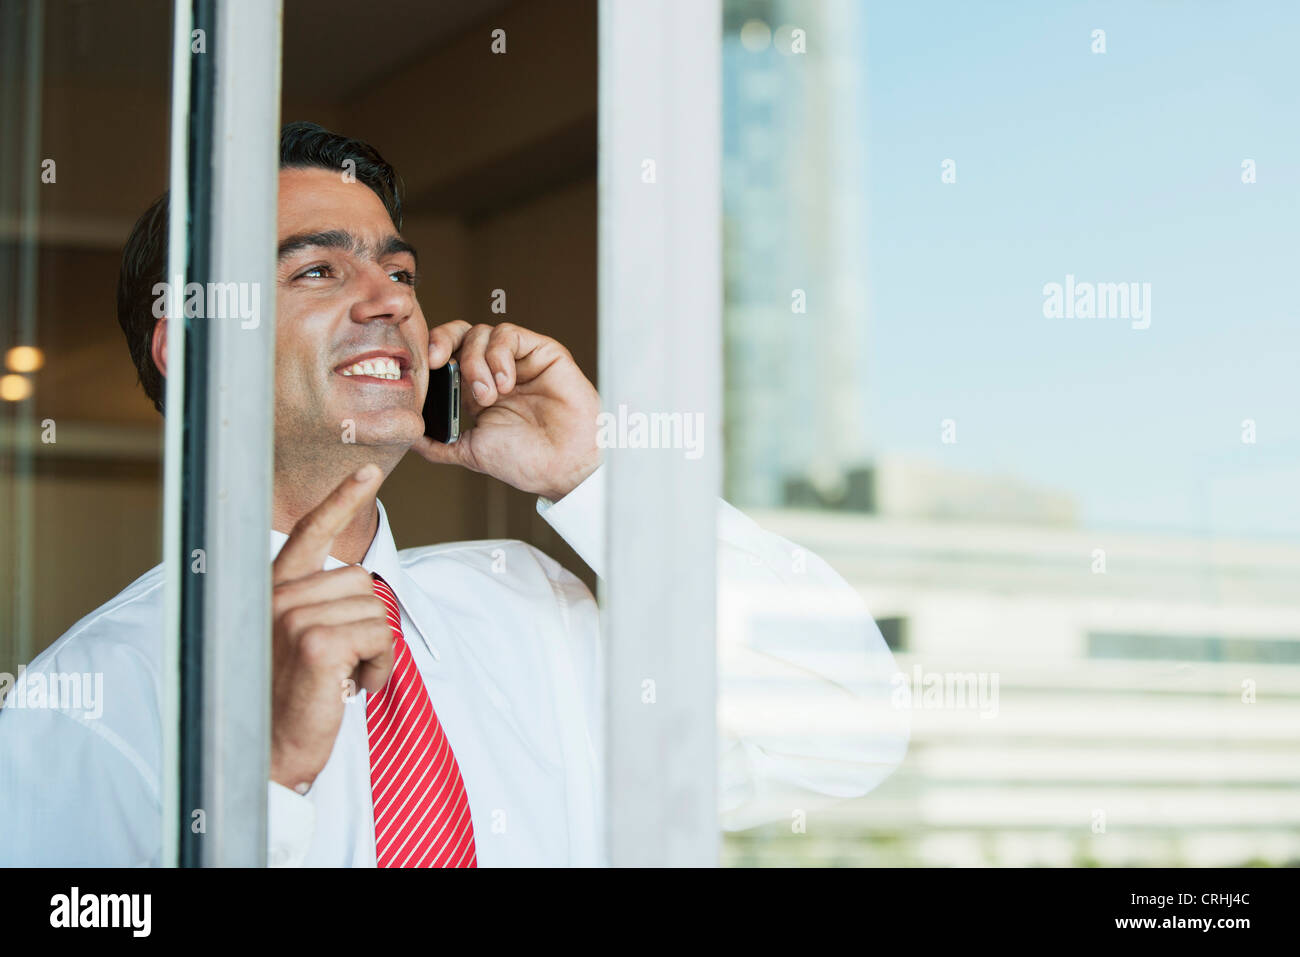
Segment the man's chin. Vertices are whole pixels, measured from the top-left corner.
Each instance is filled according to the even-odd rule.
[[[342,443],[363,446],[397,447],[406,450],[424,433],[424,422],[420,415],[407,409],[357,413],[353,417],[340,419],[338,434]]]

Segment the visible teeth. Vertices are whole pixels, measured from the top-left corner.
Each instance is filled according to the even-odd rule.
[[[346,369],[341,370],[341,374],[348,376],[357,375],[362,375],[391,380],[401,379],[401,372],[400,365],[396,359],[389,357],[379,357],[379,358],[364,360],[356,363]]]

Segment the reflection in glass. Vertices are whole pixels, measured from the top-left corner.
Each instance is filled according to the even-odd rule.
[[[1300,723],[1300,512],[1291,505],[1300,469],[1291,260],[1300,205],[1287,164],[1300,150],[1294,116],[1297,10],[1280,2],[1258,17],[1227,20],[1150,4],[1108,10],[1099,47],[1093,4],[872,3],[727,0],[724,33],[727,491],[764,525],[821,555],[863,594],[897,660],[896,706],[912,712],[912,739],[906,763],[874,793],[838,806],[797,834],[786,824],[728,836],[729,863],[1232,865],[1300,860],[1296,738]]]

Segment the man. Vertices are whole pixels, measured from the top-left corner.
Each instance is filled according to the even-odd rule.
[[[416,252],[403,240],[396,174],[372,147],[301,122],[282,131],[278,223],[275,456],[271,544],[273,672],[268,857],[271,863],[343,866],[451,866],[601,863],[602,701],[597,607],[587,587],[543,553],[520,542],[453,543],[398,552],[377,492],[383,480],[411,448],[429,461],[481,471],[534,495],[546,520],[601,574],[603,481],[595,439],[599,397],[563,345],[517,326],[450,322],[429,330],[415,295]],[[794,676],[796,689],[830,699],[854,737],[812,736],[795,726],[748,730],[723,708],[721,807],[728,826],[742,826],[769,814],[774,796],[864,794],[897,766],[906,748],[906,719],[887,705],[892,659],[859,599],[829,568],[720,502],[718,523],[723,675]],[[122,865],[161,863],[161,565],[73,627],[30,665],[26,677],[103,674],[102,714],[72,707],[14,707],[15,685],[0,719],[0,863]],[[166,202],[160,199],[140,220],[127,243],[118,295],[119,316],[144,389],[161,412],[168,323],[151,312],[165,270]],[[424,438],[421,410],[430,374],[455,356],[475,425],[451,446]],[[801,617],[801,633],[767,644],[750,640],[740,614],[754,589]],[[344,420],[355,425],[355,442],[340,441]]]

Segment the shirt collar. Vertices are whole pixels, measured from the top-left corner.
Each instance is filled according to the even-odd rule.
[[[385,579],[394,592],[406,616],[437,661],[439,654],[427,631],[427,625],[422,627],[418,617],[411,609],[425,607],[420,601],[415,587],[403,572],[389,523],[382,503],[377,498],[378,527],[370,546],[360,565],[368,571],[378,574]],[[271,555],[273,561],[289,537],[286,533],[272,529],[270,533]],[[330,554],[323,565],[324,570],[342,567],[346,564]]]

